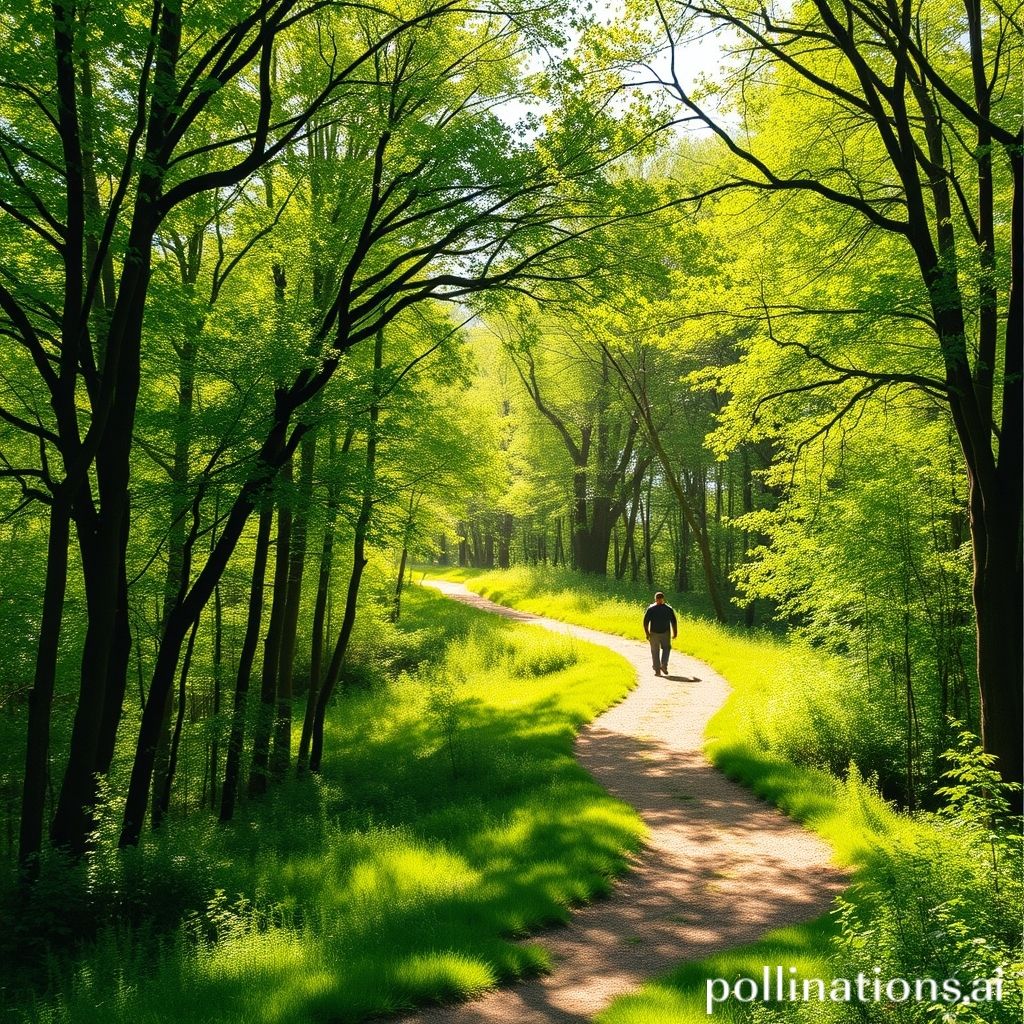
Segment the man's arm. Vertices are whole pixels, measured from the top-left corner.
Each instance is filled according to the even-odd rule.
[[[673,639],[677,638],[678,634],[678,629],[676,616],[674,610],[670,610],[671,622]]]

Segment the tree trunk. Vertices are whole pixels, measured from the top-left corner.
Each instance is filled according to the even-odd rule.
[[[296,511],[292,532],[290,559],[277,690],[277,716],[275,725],[272,773],[277,780],[283,778],[290,764],[294,669],[298,622],[300,609],[308,533],[309,515],[312,497],[316,442],[316,431],[310,430],[303,440],[300,450],[300,469]]]
[[[401,610],[401,600],[408,557],[408,548],[413,528],[413,522],[417,501],[414,493],[410,497],[406,521],[403,530],[403,543],[390,616],[391,622],[399,622]]]
[[[510,554],[511,540],[514,524],[514,517],[509,513],[503,513],[501,520],[498,554],[498,566],[502,569],[508,569],[510,566]]]
[[[678,591],[682,593],[689,593],[692,586],[690,578],[689,564],[690,546],[690,529],[689,522],[680,507],[678,511],[680,524],[679,528],[680,546],[680,557]]]
[[[247,699],[252,667],[259,636],[264,600],[264,589],[273,511],[272,502],[268,496],[264,501],[259,518],[250,590],[246,629],[239,657],[233,704],[232,717],[221,797],[220,820],[226,822],[232,819],[239,785],[246,718]]]
[[[291,514],[288,494],[283,501],[278,501],[278,521],[274,579],[271,612],[264,644],[264,652],[261,676],[261,700],[254,729],[253,750],[248,789],[250,795],[260,795],[266,792],[268,785],[269,749],[276,709],[278,680],[288,583],[291,525]]]
[[[195,645],[200,619],[197,619],[191,629],[179,677],[178,704],[175,724],[170,746],[169,763],[162,791],[158,797],[162,815],[166,815],[169,809],[172,788],[177,766],[186,708],[187,680]]]
[[[617,567],[616,578],[623,579],[628,565],[632,568],[632,578],[634,582],[637,578],[635,532],[641,497],[641,479],[638,475],[634,474],[625,525],[625,537],[622,554],[621,565]]]
[[[329,602],[336,520],[338,506],[337,459],[337,426],[333,425],[329,439],[326,516],[319,568],[317,596],[315,600],[312,630],[310,676],[297,761],[297,771],[303,773],[308,765],[308,756],[317,699],[323,676],[322,662],[323,656],[326,614]],[[354,434],[351,428],[347,431],[342,450],[343,455],[349,451]]]
[[[67,578],[70,519],[66,501],[59,493],[51,505],[42,616],[33,686],[30,694],[19,841],[18,865],[21,878],[30,882],[38,878],[49,764],[50,725],[65,593]]]
[[[171,723],[174,702],[172,693],[168,692],[164,702],[154,760],[154,766],[150,798],[151,825],[154,830],[160,827],[164,810],[162,795],[164,791],[166,778],[170,769]]]
[[[312,730],[309,771],[320,773],[323,751],[323,735],[326,710],[336,684],[355,620],[359,588],[366,562],[365,543],[374,503],[375,476],[379,407],[376,400],[379,386],[379,373],[383,364],[383,332],[379,330],[375,338],[374,357],[374,402],[370,405],[366,457],[366,474],[362,499],[354,531],[353,548],[353,563],[348,586],[342,624],[325,681],[317,700]]]
[[[93,827],[92,809],[96,799],[96,775],[99,770],[100,738],[106,714],[111,714],[110,704],[117,693],[123,694],[126,683],[127,663],[121,656],[127,639],[121,634],[128,621],[123,608],[125,596],[122,590],[124,559],[124,541],[127,535],[127,456],[125,452],[124,487],[108,479],[108,471],[103,472],[109,495],[98,523],[92,528],[78,527],[87,600],[88,624],[82,660],[81,681],[67,763],[50,832],[52,844],[76,857],[84,853]],[[110,672],[122,665],[126,678],[119,680],[111,678]],[[104,453],[103,462],[116,462],[117,453]],[[110,477],[117,477],[116,467],[108,467]]]
[[[1020,633],[1024,612],[1024,578],[1021,543],[1024,461],[1024,352],[1020,343],[1024,332],[1024,158],[1019,147],[1009,155],[1013,176],[1010,287],[1005,334],[1005,377],[1002,426],[995,493],[981,496],[972,481],[970,505],[974,540],[975,570],[973,592],[977,622],[977,667],[980,686],[982,732],[985,749],[998,758],[998,767],[1006,781],[1024,782],[1024,740],[1022,734],[1022,695],[1024,679]],[[1022,795],[1019,791],[1014,799],[1016,813],[1022,810]]]
[[[654,571],[652,549],[652,517],[653,513],[652,506],[652,478],[648,477],[644,506],[643,529],[645,573],[648,587],[654,587]]]
[[[577,498],[574,526],[573,541],[576,558],[576,567],[582,572],[595,575],[606,575],[613,523],[609,500],[602,497],[595,497],[590,502],[589,517],[586,500]]]
[[[972,489],[972,532],[975,565],[973,592],[977,626],[977,667],[980,692],[980,718],[984,749],[998,758],[997,766],[1006,780],[1019,782],[1023,773],[1021,743],[1022,697],[1021,681],[1022,673],[1020,635],[1022,618],[1021,591],[1019,517],[1012,510],[1012,502],[980,510],[975,485]],[[1020,794],[1016,798],[1019,809]]]
[[[753,496],[753,476],[751,470],[749,450],[744,446],[742,450],[742,494],[743,510],[746,515],[754,511]],[[755,600],[749,600],[744,607],[744,624],[749,629],[755,625]],[[750,534],[748,528],[744,528],[742,535],[742,559],[744,563],[748,560],[750,547]]]
[[[215,725],[209,749],[210,791],[210,810],[216,809],[217,793],[217,781],[219,777],[219,756],[221,729],[220,717],[222,701],[223,657],[223,608],[220,584],[214,588],[214,625],[213,648],[213,713]]]
[[[1024,299],[1021,288],[1024,211],[1022,204],[1022,160],[1019,150],[1011,156],[1014,185],[1011,225],[1011,282],[1006,325],[1005,379],[998,459],[992,454],[989,421],[979,410],[966,357],[966,338],[963,308],[949,301],[949,270],[929,247],[916,237],[921,274],[928,283],[937,330],[943,339],[952,416],[968,470],[970,522],[974,564],[973,595],[977,634],[977,660],[982,738],[985,751],[996,756],[999,770],[1007,781],[1020,783],[1024,777],[1024,723],[1022,714],[1024,671],[1019,627],[1024,615],[1024,573],[1022,569],[1021,523],[1024,504],[1021,479],[1024,468],[1021,434],[1024,429],[1024,356],[1020,340],[1024,327]],[[1015,810],[1021,810],[1021,794],[1015,795]]]
[[[408,555],[408,548],[407,544],[403,544],[400,560],[390,619],[393,622],[398,622],[401,614],[401,600]]]
[[[565,563],[565,555],[563,543],[562,526],[562,518],[560,515],[556,520],[556,528],[555,543],[553,555],[553,564],[557,566]]]
[[[184,579],[186,551],[186,534],[185,519],[191,502],[189,483],[189,460],[195,385],[195,365],[198,347],[198,335],[202,328],[202,322],[191,325],[177,351],[179,359],[178,372],[178,400],[175,408],[174,451],[169,467],[171,490],[170,524],[167,539],[167,568],[164,586],[164,612],[173,606],[179,594],[188,581]],[[157,749],[151,799],[152,827],[158,827],[166,805],[163,794],[171,789],[166,782],[171,762],[171,722],[173,701],[169,693],[165,706]],[[182,271],[182,284],[187,289],[191,288],[199,271],[199,259],[191,267],[185,262]]]
[[[122,552],[119,569],[118,602],[115,612],[114,640],[110,656],[107,681],[97,743],[96,772],[105,776],[109,771],[115,754],[117,734],[122,716],[131,656],[132,642],[128,603],[127,562]],[[127,523],[126,519],[123,553],[127,546]]]
[[[732,522],[734,515],[734,493],[732,460],[725,464],[725,477],[727,490],[725,511],[726,515],[725,559],[723,579],[727,581],[731,580],[734,567],[734,529]]]
[[[471,525],[471,536],[472,540],[471,559],[471,565],[476,568],[480,568],[484,567],[483,556],[483,545],[480,527],[478,521],[474,520]]]
[[[722,553],[723,511],[723,475],[721,462],[716,462],[714,472],[715,504],[714,563],[717,579],[724,579]]]

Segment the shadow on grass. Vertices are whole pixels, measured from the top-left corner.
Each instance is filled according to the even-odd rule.
[[[513,941],[546,923],[565,921],[570,906],[602,892],[638,844],[642,827],[634,812],[607,795],[575,762],[571,750],[577,727],[627,691],[632,673],[613,655],[576,645],[547,672],[528,631],[415,589],[407,599],[402,625],[426,670],[420,677],[405,673],[341,695],[329,713],[323,774],[318,778],[289,779],[260,801],[243,802],[231,827],[208,822],[147,837],[149,868],[191,865],[204,879],[178,913],[192,919],[187,929],[148,938],[138,931],[109,929],[53,968],[50,992],[21,997],[11,1020],[92,1022],[149,1021],[286,1022],[353,1021],[431,1001],[470,997],[495,983],[546,969],[549,958],[535,945]],[[146,898],[160,899],[160,878],[144,878]]]

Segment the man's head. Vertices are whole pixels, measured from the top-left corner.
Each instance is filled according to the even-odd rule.
[[[665,599],[665,595],[661,592],[657,592],[655,595],[655,602],[659,604],[664,603]]]

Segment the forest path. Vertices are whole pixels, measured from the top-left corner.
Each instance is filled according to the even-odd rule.
[[[673,650],[669,677],[654,677],[647,644],[496,605],[454,582],[427,580],[425,584],[471,606],[610,648],[624,657],[638,670],[639,684],[625,698],[579,732],[575,756],[608,792],[638,809],[650,832],[646,845],[632,861],[630,873],[617,881],[610,895],[575,911],[569,926],[545,930],[541,937],[556,961],[553,973],[492,991],[471,1002],[422,1010],[401,1019],[418,1024],[536,1024],[586,1021],[615,998],[680,962],[753,941],[771,929],[822,915],[847,882],[847,875],[831,864],[828,845],[717,771],[702,751],[705,725],[729,695],[729,685],[707,665]]]

